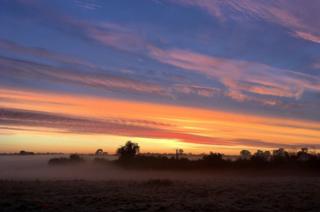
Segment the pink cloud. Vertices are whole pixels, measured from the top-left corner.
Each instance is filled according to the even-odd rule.
[[[222,58],[209,56],[185,50],[175,49],[164,50],[150,46],[150,56],[155,59],[163,63],[167,64],[190,71],[198,72],[206,76],[219,81],[228,89],[228,96],[240,101],[247,100],[247,93],[262,95],[294,98],[299,99],[306,90],[320,92],[320,79],[319,77],[301,73],[290,70],[276,68],[263,64],[253,62]]]
[[[106,24],[101,24],[96,26],[88,24],[84,24],[84,29],[87,34],[87,36],[99,42],[104,45],[127,51],[132,51],[143,50],[147,46],[147,42],[140,36],[130,29],[119,26],[118,26],[114,24],[104,23]]]
[[[221,20],[230,19],[238,20],[249,19],[259,19],[278,24],[288,29],[291,34],[296,37],[313,42],[319,43],[320,30],[320,22],[315,20],[320,20],[320,14],[313,8],[319,8],[320,4],[318,0],[311,0],[306,2],[302,1],[280,0],[261,1],[253,0],[230,0],[226,1],[216,0],[171,0],[172,2],[187,6],[193,6],[201,8],[209,14]],[[226,13],[226,8],[236,11],[239,14],[234,14]]]
[[[190,94],[194,94],[199,96],[208,97],[212,97],[218,95],[219,95],[222,93],[221,89],[212,87],[208,87],[195,85],[179,84],[178,84],[174,86],[174,90],[180,93],[190,95]]]
[[[311,41],[316,43],[320,43],[320,35],[316,35],[306,32],[296,31],[295,33],[297,37],[303,38],[303,39]]]
[[[313,64],[313,68],[320,69],[320,62],[317,62]]]

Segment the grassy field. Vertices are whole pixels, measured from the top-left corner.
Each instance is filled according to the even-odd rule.
[[[277,177],[217,176],[210,179],[178,180],[159,178],[137,180],[118,180],[98,181],[76,180],[39,180],[20,181],[14,180],[0,180],[0,186],[1,190],[0,195],[0,205],[1,211],[320,211],[320,178],[314,177]]]

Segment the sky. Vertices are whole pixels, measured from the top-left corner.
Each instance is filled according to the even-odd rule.
[[[142,152],[152,152],[173,153],[176,148],[183,148],[187,152],[196,153],[221,152],[227,154],[238,154],[241,149],[273,149],[281,147],[292,150],[307,147],[317,151],[320,147],[320,0],[172,0],[55,0],[0,0],[0,152],[16,152],[23,149],[38,152],[66,152],[93,153],[98,147],[112,153],[129,139],[140,144]]]

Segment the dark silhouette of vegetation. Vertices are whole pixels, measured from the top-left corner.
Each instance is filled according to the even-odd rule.
[[[242,150],[238,158],[234,160],[225,159],[223,154],[210,152],[210,153],[197,160],[191,160],[186,157],[183,157],[183,149],[177,149],[175,156],[170,157],[162,155],[154,156],[139,154],[139,148],[138,144],[128,141],[125,146],[119,148],[117,152],[120,158],[112,163],[114,163],[127,168],[140,169],[149,169],[153,170],[160,169],[164,170],[168,169],[175,170],[218,170],[216,169],[232,170],[299,170],[320,171],[320,154],[310,154],[307,148],[303,148],[296,153],[288,153],[285,149],[281,148],[275,150],[271,152],[267,151],[258,150],[253,154],[247,150]]]
[[[51,165],[69,165],[80,164],[84,162],[85,162],[85,160],[77,154],[72,154],[68,157],[70,158],[63,157],[59,158],[53,158],[49,160],[48,164]]]
[[[128,141],[125,145],[117,149],[117,155],[119,156],[119,160],[124,161],[132,160],[133,159],[138,155],[140,148],[138,144],[130,141]]]
[[[182,158],[183,154],[184,150],[183,152],[183,149],[176,149],[176,159],[178,159]]]
[[[22,150],[19,152],[19,155],[34,155],[34,152],[30,152]]]
[[[109,155],[108,154],[108,152],[104,152],[103,149],[100,148],[99,150],[98,148],[94,154],[96,157],[101,157]]]
[[[241,150],[240,153],[240,159],[243,160],[250,160],[250,159],[252,156],[250,151],[246,150]]]
[[[95,153],[96,156],[100,156],[104,155],[103,149],[97,149]]]
[[[303,148],[299,151],[295,153],[288,153],[285,149],[281,148],[271,151],[273,152],[258,150],[253,154],[247,150],[241,150],[239,157],[233,160],[227,159],[223,154],[210,152],[210,153],[197,160],[192,160],[184,154],[182,149],[177,149],[176,154],[171,156],[158,154],[159,155],[140,154],[140,148],[138,144],[129,141],[123,146],[118,148],[116,152],[118,156],[118,160],[111,161],[105,158],[97,157],[94,160],[95,163],[104,165],[109,164],[131,169],[165,170],[238,170],[242,171],[251,170],[255,171],[262,170],[298,171],[300,173],[305,173],[303,171],[309,171],[314,172],[320,171],[320,154],[310,153],[307,148]],[[54,158],[49,161],[49,165],[55,165],[78,164],[84,162],[83,158],[76,154],[72,154],[69,158]]]

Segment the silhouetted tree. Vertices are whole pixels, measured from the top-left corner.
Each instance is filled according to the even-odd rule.
[[[203,158],[203,160],[210,161],[219,161],[223,160],[223,154],[210,152],[208,155],[204,155]]]
[[[273,160],[277,162],[281,162],[286,161],[289,159],[289,153],[287,151],[286,152],[284,148],[280,148],[276,150],[273,150]]]
[[[60,157],[62,158],[53,158],[48,161],[48,164],[51,165],[65,165],[76,164],[80,164],[84,162],[85,162],[85,160],[77,154],[72,154],[68,157],[70,158]]]
[[[240,155],[240,159],[243,160],[249,160],[251,157],[251,152],[247,150],[241,150]]]
[[[75,154],[71,154],[69,157],[69,159],[73,162],[82,162],[83,160],[84,159],[79,156],[81,155]]]
[[[180,148],[176,149],[176,159],[180,159],[183,154],[184,150],[183,152],[183,149],[178,149]]]
[[[270,160],[271,156],[271,155],[270,151],[266,151],[258,150],[257,151],[251,158],[251,160],[259,162],[266,162]]]
[[[97,149],[95,153],[96,156],[100,156],[104,154],[103,150],[101,149]]]
[[[306,161],[310,159],[311,157],[311,156],[308,152],[308,148],[301,148],[301,150],[297,152],[297,159],[300,161]]]
[[[30,152],[22,150],[18,153],[21,155],[34,155],[34,152]]]
[[[140,148],[138,144],[130,141],[128,141],[125,145],[117,149],[117,155],[119,155],[119,159],[122,160],[126,160],[131,159],[135,157],[136,157],[139,152]]]
[[[206,155],[203,156],[202,161],[203,161],[205,166],[222,167],[226,162],[227,161],[223,160],[223,154],[210,152],[210,154]]]

